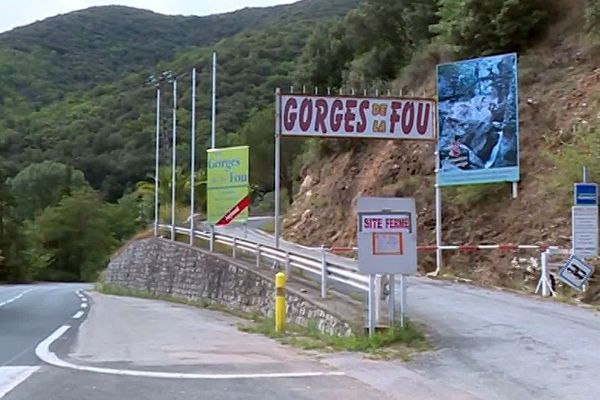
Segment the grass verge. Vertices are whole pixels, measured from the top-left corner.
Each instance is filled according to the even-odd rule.
[[[371,359],[401,359],[408,362],[418,352],[430,350],[431,346],[421,329],[408,320],[404,328],[397,326],[381,332],[376,332],[373,337],[363,334],[353,334],[349,336],[338,336],[321,333],[314,322],[310,322],[307,327],[291,324],[286,325],[286,333],[280,333],[275,331],[273,318],[264,318],[260,317],[239,327],[243,332],[262,334],[272,338],[283,344],[289,345],[306,350],[316,350],[326,352],[344,351],[365,353]]]

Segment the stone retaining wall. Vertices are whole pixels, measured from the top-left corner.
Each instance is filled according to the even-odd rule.
[[[274,309],[274,279],[256,270],[228,258],[182,244],[158,238],[135,240],[112,259],[104,275],[105,282],[121,287],[139,291],[144,291],[157,295],[169,295],[189,300],[198,300],[203,299],[247,312],[257,312],[264,316],[271,316]],[[339,317],[326,310],[295,291],[286,289],[288,320],[306,327],[313,320],[321,332],[338,335],[347,335],[351,333],[351,326]]]

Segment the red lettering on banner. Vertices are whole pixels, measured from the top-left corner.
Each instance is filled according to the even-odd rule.
[[[319,132],[325,134],[327,133],[326,120],[327,113],[328,107],[326,100],[322,99],[315,100],[316,115],[314,128],[315,132]]]
[[[410,223],[408,218],[390,218],[386,219],[386,228],[391,229],[400,229],[404,228],[406,229],[410,228]]]
[[[422,135],[426,134],[429,123],[431,112],[431,104],[426,104],[420,103],[418,107],[417,118],[417,132]]]
[[[392,112],[391,114],[390,129],[390,133],[394,133],[396,129],[396,125],[400,122],[400,115],[398,111],[399,110],[401,109],[402,103],[398,101],[392,101],[391,104],[391,108]]]
[[[346,111],[344,115],[344,127],[345,131],[349,133],[353,133],[355,128],[352,124],[355,121],[356,115],[353,110],[357,107],[357,101],[348,99],[346,102]]]
[[[340,130],[343,119],[343,113],[340,112],[343,110],[343,104],[341,100],[335,100],[333,102],[330,114],[330,126],[333,132],[337,133]]]
[[[289,98],[286,103],[284,109],[284,126],[286,131],[290,131],[293,130],[297,117],[297,101],[293,98]]]
[[[360,121],[357,125],[357,132],[359,133],[363,133],[366,131],[367,125],[367,117],[366,112],[370,107],[370,102],[367,100],[362,100],[359,106],[359,111]]]
[[[410,134],[414,125],[415,113],[414,107],[414,103],[408,101],[404,106],[402,112],[402,127],[403,133],[407,135]]]
[[[309,98],[305,98],[302,102],[300,106],[299,119],[300,129],[305,132],[309,130],[311,125],[313,110],[313,101]]]

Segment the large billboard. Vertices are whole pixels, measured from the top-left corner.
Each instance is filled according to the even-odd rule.
[[[283,135],[296,136],[306,136],[360,138],[401,139],[427,139],[431,140],[435,138],[435,101],[430,99],[398,98],[380,98],[304,95],[282,95],[278,98],[280,113],[279,126]]]
[[[234,221],[241,222],[248,221],[248,208],[250,203],[249,192],[249,150],[248,146],[225,148],[207,150],[207,222],[211,224],[226,225]]]
[[[439,184],[443,186],[510,181],[514,182],[519,180],[519,142],[517,54],[506,54],[439,65],[437,71],[439,138],[438,140]]]

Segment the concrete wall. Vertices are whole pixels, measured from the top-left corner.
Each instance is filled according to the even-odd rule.
[[[169,295],[190,300],[198,300],[203,299],[247,312],[257,312],[262,315],[271,316],[274,309],[274,279],[268,275],[237,261],[199,249],[162,239],[150,238],[132,242],[111,260],[104,276],[105,282],[125,288],[141,291],[146,291],[156,295]],[[288,288],[286,292],[288,321],[306,326],[314,320],[321,332],[339,335],[347,335],[352,331],[349,324],[297,291]]]

